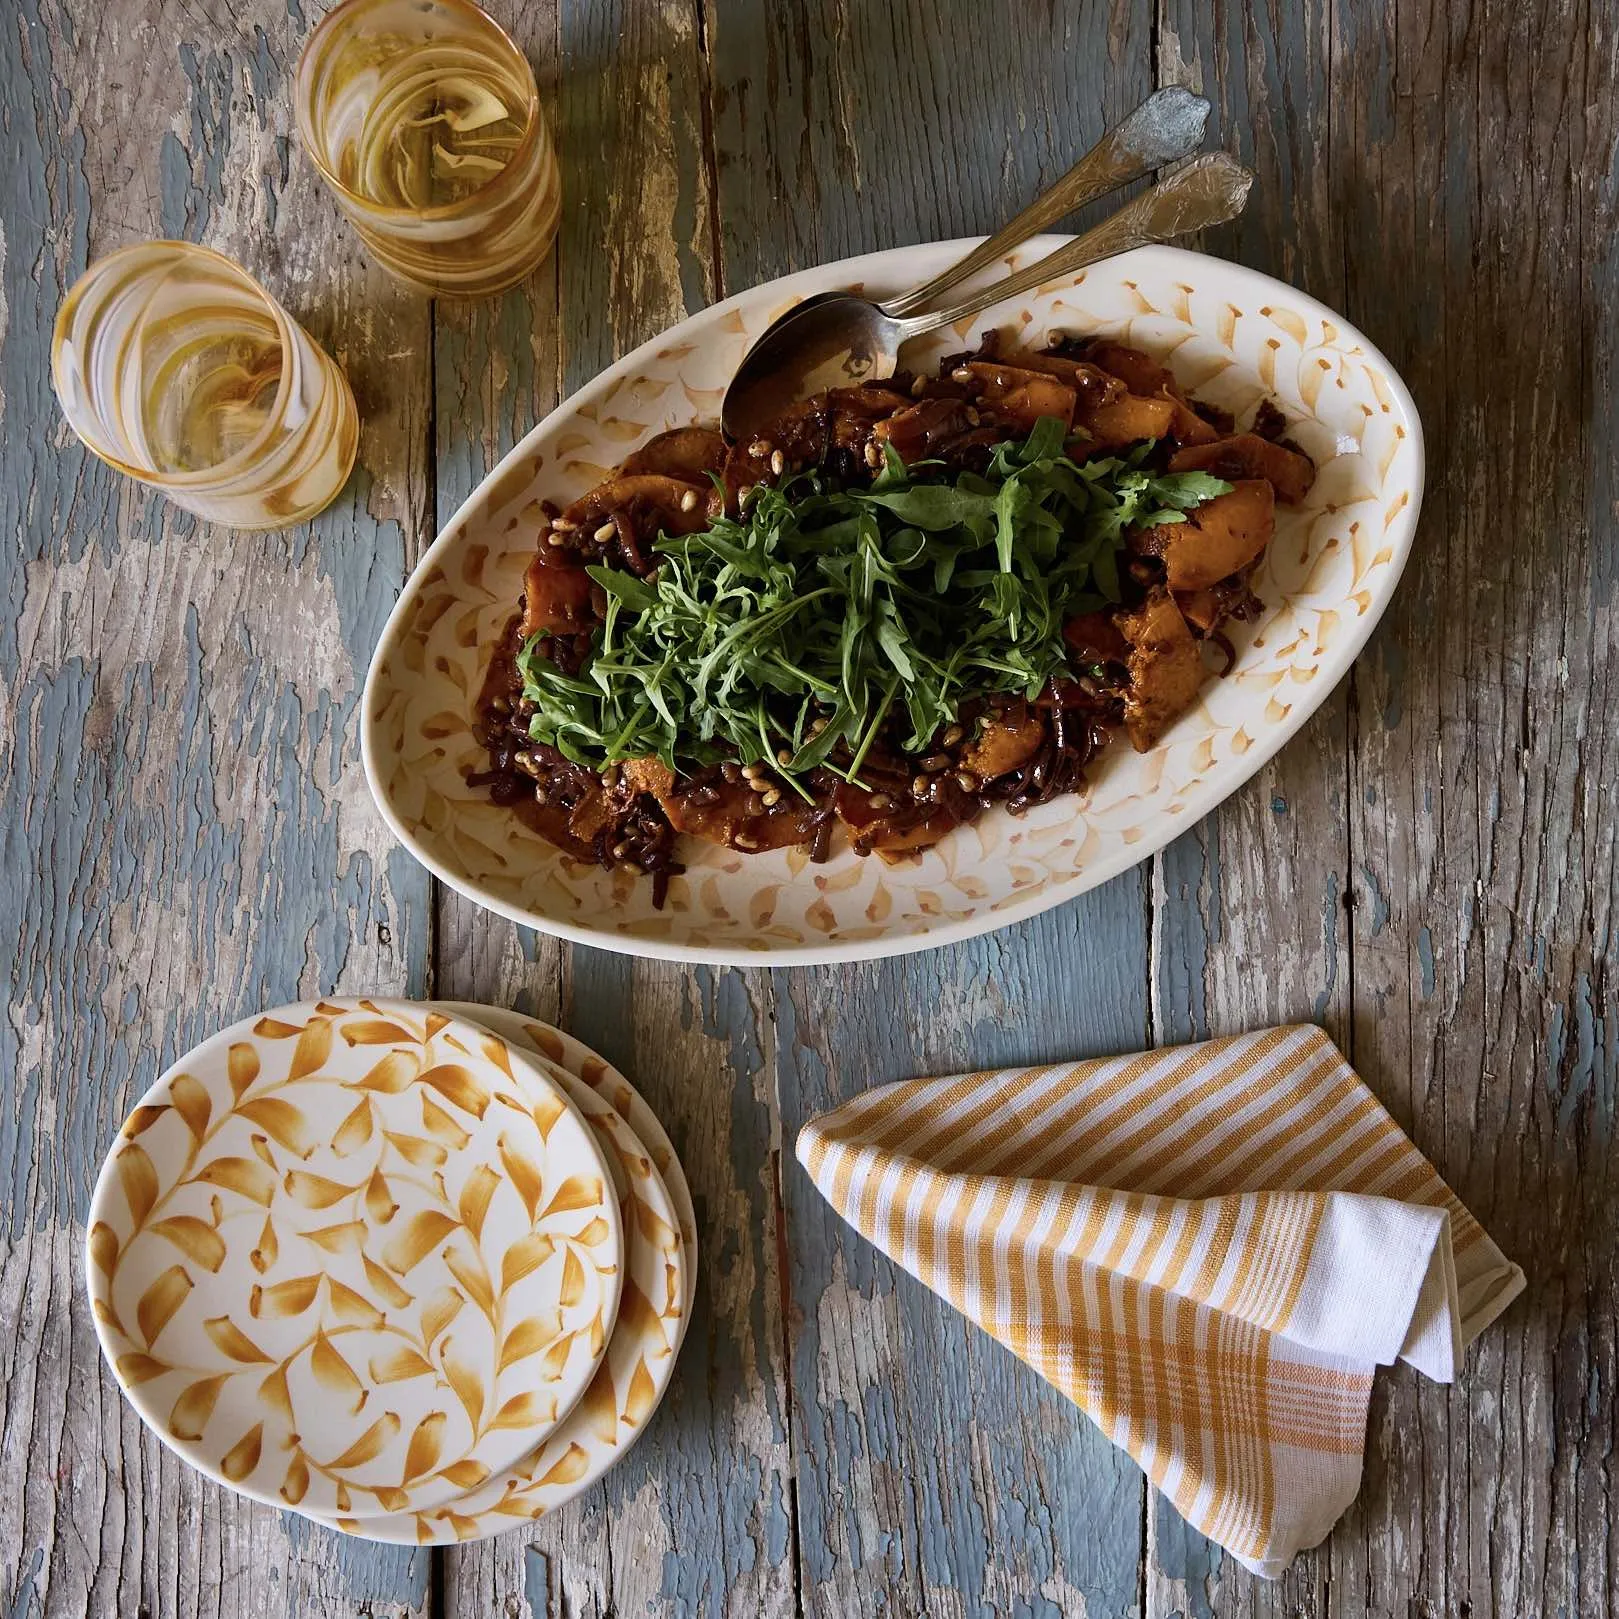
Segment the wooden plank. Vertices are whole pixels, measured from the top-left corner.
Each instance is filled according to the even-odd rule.
[[[622,1613],[785,1615],[794,1611],[791,1503],[772,1167],[774,1132],[768,979],[627,960],[534,938],[445,893],[440,896],[439,984],[443,992],[525,1006],[561,1020],[628,1072],[669,1128],[695,1192],[703,1254],[698,1300],[673,1387],[644,1439],[600,1486],[527,1530],[445,1553],[446,1610],[473,1619],[494,1612],[539,1616]],[[500,12],[549,83],[564,177],[564,224],[553,264],[499,306],[439,306],[436,353],[441,518],[511,439],[622,352],[710,299],[714,293],[698,15],[689,4],[564,3],[557,12],[509,4]]]
[[[1465,21],[1442,6],[1402,6],[1387,19],[1345,18],[1334,62],[1385,58],[1391,94],[1346,95],[1341,124],[1364,163],[1364,184],[1345,198],[1349,316],[1370,312],[1424,408],[1431,493],[1424,536],[1380,651],[1360,669],[1350,810],[1356,874],[1355,1055],[1494,1237],[1529,1273],[1529,1294],[1474,1347],[1465,1376],[1450,1390],[1405,1375],[1387,1379],[1373,1408],[1365,1493],[1331,1548],[1334,1590],[1376,1612],[1608,1613],[1619,1601],[1606,1461],[1616,1423],[1613,1324],[1619,1292],[1615,1152],[1615,819],[1610,789],[1619,752],[1612,399],[1616,290],[1611,252],[1615,73],[1611,32],[1569,4],[1523,9],[1487,4]],[[1389,265],[1420,267],[1395,286]]]
[[[1156,1041],[1168,1044],[1298,1020],[1319,1021],[1347,1044],[1350,996],[1349,846],[1346,795],[1349,687],[1334,692],[1302,732],[1241,791],[1155,858],[1153,876],[1153,1027]],[[1226,146],[1254,169],[1257,183],[1242,219],[1204,244],[1208,250],[1273,274],[1338,307],[1342,304],[1342,224],[1334,197],[1325,57],[1319,46],[1327,12],[1318,4],[1273,10],[1243,5],[1215,9],[1188,0],[1161,0],[1157,36],[1159,81],[1185,83],[1214,101],[1209,144]],[[1305,1556],[1276,1585],[1254,1580],[1195,1530],[1154,1490],[1149,1509],[1146,1606],[1152,1616],[1235,1611],[1303,1615],[1325,1611],[1324,1563]]]
[[[1147,1040],[1145,877],[1138,872],[1062,910],[990,938],[881,965],[775,972],[785,1217],[788,1231],[793,1419],[803,1611],[817,1614],[1136,1613],[1143,1495],[1140,1472],[1049,1387],[841,1225],[790,1157],[791,1139],[804,1118],[877,1082],[988,1064],[1137,1048]],[[992,229],[1147,91],[1149,10],[1031,16],[1025,7],[844,6],[726,6],[711,21],[719,213],[728,291],[816,262],[888,245]]]
[[[1119,0],[1108,7],[1053,7],[1036,12],[1014,0],[959,9],[913,0],[885,6],[852,6],[836,0],[799,5],[771,3],[716,6],[709,18],[720,237],[727,292],[833,258],[880,248],[992,231],[1073,163],[1084,149],[1149,91],[1152,11],[1146,0]],[[1082,225],[1117,204],[1115,199],[1078,216]]]
[[[1194,25],[1193,8],[1167,8],[1164,67],[1218,73],[1226,106],[1301,115],[1326,173],[1281,191],[1304,282],[1369,332],[1411,384],[1426,425],[1429,483],[1424,520],[1406,583],[1348,687],[1349,778],[1318,860],[1330,870],[1343,826],[1349,961],[1327,1019],[1369,1081],[1530,1278],[1530,1294],[1483,1337],[1452,1390],[1400,1369],[1378,1379],[1362,1495],[1327,1543],[1273,1588],[1248,1579],[1165,1511],[1155,1517],[1149,1612],[1603,1613],[1616,1605],[1610,1517],[1600,1470],[1614,1424],[1614,1047],[1610,1031],[1615,875],[1613,816],[1602,795],[1615,765],[1614,504],[1611,465],[1615,285],[1608,256],[1588,251],[1612,232],[1613,46],[1586,48],[1584,23],[1560,6],[1515,9],[1334,7],[1326,100],[1314,82],[1327,30],[1317,15],[1276,41],[1260,8],[1232,7],[1217,38]],[[1297,990],[1225,984],[1195,963],[1201,928],[1220,927],[1227,959],[1284,960],[1302,853],[1255,828],[1236,846],[1224,838],[1221,884],[1188,885],[1202,916],[1165,916],[1160,961],[1204,993],[1214,1027],[1306,1012]],[[1231,891],[1233,855],[1245,871],[1294,876],[1283,902],[1267,908]],[[1309,270],[1310,241],[1321,243],[1322,283]],[[1185,841],[1164,857],[1198,869]]]
[[[845,1226],[791,1159],[781,1168],[790,1257],[790,1334],[803,1612],[836,1616],[865,1612],[949,1616],[984,1612],[1130,1614],[1137,1612],[1143,1482],[1139,1470],[1054,1389]],[[1134,877],[992,938],[888,963],[792,971],[777,1002],[783,1142],[787,1147],[805,1119],[875,1084],[922,1075],[1138,1048],[1146,1041],[1145,893]]]
[[[207,1484],[146,1435],[101,1364],[81,1289],[82,1220],[101,1155],[130,1103],[182,1049],[223,1022],[269,1003],[326,990],[421,987],[427,957],[427,884],[385,836],[363,786],[353,719],[366,659],[423,528],[424,305],[365,269],[310,174],[291,153],[286,79],[302,24],[278,2],[234,6],[135,0],[111,22],[98,4],[27,0],[6,12],[0,62],[7,135],[0,374],[6,430],[0,436],[0,662],[1,926],[10,956],[8,1015],[0,1025],[1,1308],[11,1329],[1,1363],[0,1612],[21,1615],[272,1615],[428,1612],[428,1558],[349,1543]],[[202,527],[103,468],[69,437],[49,390],[46,354],[55,306],[88,258],[126,241],[164,234],[204,239],[240,257],[346,360],[366,417],[361,472],[334,509],[309,528],[282,536],[240,536]]]

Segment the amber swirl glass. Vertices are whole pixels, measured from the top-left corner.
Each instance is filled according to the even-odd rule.
[[[161,241],[126,247],[94,263],[67,294],[56,319],[51,357],[54,386],[66,417],[78,437],[105,462],[164,493],[174,503],[207,519],[242,529],[278,529],[310,518],[329,504],[343,487],[355,458],[359,423],[352,393],[341,370],[247,272],[213,251],[188,243]]]
[[[486,296],[518,282],[546,255],[556,234],[560,207],[559,170],[531,68],[511,38],[470,0],[345,0],[314,31],[299,61],[295,94],[300,140],[375,257],[390,271],[430,293]]]

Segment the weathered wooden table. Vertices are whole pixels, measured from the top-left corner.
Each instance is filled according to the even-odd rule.
[[[1541,2],[949,4],[902,0],[503,0],[541,75],[561,149],[567,200],[558,252],[526,286],[496,303],[434,306],[372,269],[294,145],[288,77],[313,16],[296,0],[4,0],[0,154],[0,668],[0,928],[12,981],[0,1038],[1,1612],[8,1616],[673,1615],[1606,1614],[1619,1606],[1613,1487],[1619,1234],[1615,776],[1619,776],[1619,518],[1616,11]],[[404,576],[445,516],[513,439],[618,353],[721,293],[833,256],[993,227],[1153,85],[1175,80],[1215,99],[1218,136],[1259,172],[1248,216],[1209,246],[1304,286],[1363,326],[1408,378],[1427,423],[1430,485],[1416,554],[1393,611],[1351,677],[1269,769],[1152,863],[1031,924],[886,965],[749,974],[633,962],[521,933],[434,885],[383,830],[359,772],[356,702],[368,656]],[[444,1555],[370,1548],[224,1494],[148,1439],[101,1365],[80,1282],[81,1227],[97,1162],[129,1104],[176,1054],[226,1019],[299,995],[371,989],[511,1002],[565,1023],[632,1072],[671,1127],[697,1192],[705,1260],[696,1318],[673,1391],[631,1459],[579,1503],[526,1531]],[[810,1189],[789,1151],[802,1118],[871,1083],[927,1071],[1121,1049],[1310,1016],[1326,1025],[1531,1281],[1448,1391],[1401,1369],[1379,1380],[1363,1494],[1329,1541],[1274,1587],[1251,1581],[1151,1496],[1138,1472],[1037,1378],[847,1233]],[[155,234],[205,240],[244,260],[343,360],[365,417],[359,470],[341,501],[310,528],[266,538],[207,530],[99,466],[60,424],[44,359],[55,306],[90,257]]]

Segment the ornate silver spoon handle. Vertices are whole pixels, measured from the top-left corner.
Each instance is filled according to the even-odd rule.
[[[885,314],[897,319],[928,306],[950,288],[1001,259],[1014,248],[1092,200],[1193,152],[1201,144],[1210,108],[1209,102],[1182,87],[1168,87],[1153,94],[1110,130],[1072,168],[999,231],[926,284],[879,304]]]
[[[1139,246],[1158,243],[1232,219],[1242,211],[1252,182],[1252,174],[1227,153],[1214,152],[1191,162],[1130,202],[1088,232],[1017,273],[980,290],[952,307],[897,321],[899,343],[979,313],[982,309]]]

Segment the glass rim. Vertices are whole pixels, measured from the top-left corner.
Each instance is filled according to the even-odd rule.
[[[510,159],[493,175],[457,201],[420,208],[378,203],[346,186],[326,160],[316,135],[309,86],[317,44],[342,20],[384,0],[342,0],[316,26],[303,46],[293,75],[294,109],[302,148],[327,184],[346,202],[379,219],[450,221],[490,195],[515,173],[537,143],[543,120],[537,82],[531,62],[509,32],[473,0],[430,0],[430,4],[464,16],[486,27],[512,54],[521,67],[527,83],[527,113],[523,133]]]
[[[166,237],[127,244],[93,260],[68,290],[54,321],[50,356],[54,384],[60,350],[72,339],[64,327],[81,302],[81,288],[107,266],[160,249],[172,250],[177,261],[192,256],[210,260],[247,284],[263,303],[276,323],[281,345],[281,365],[274,404],[260,429],[243,445],[222,460],[205,468],[175,474],[132,464],[88,441],[69,417],[68,423],[82,444],[107,465],[136,480],[158,488],[199,489],[235,472],[283,430],[291,389],[292,317],[249,271],[223,253],[204,245]]]

